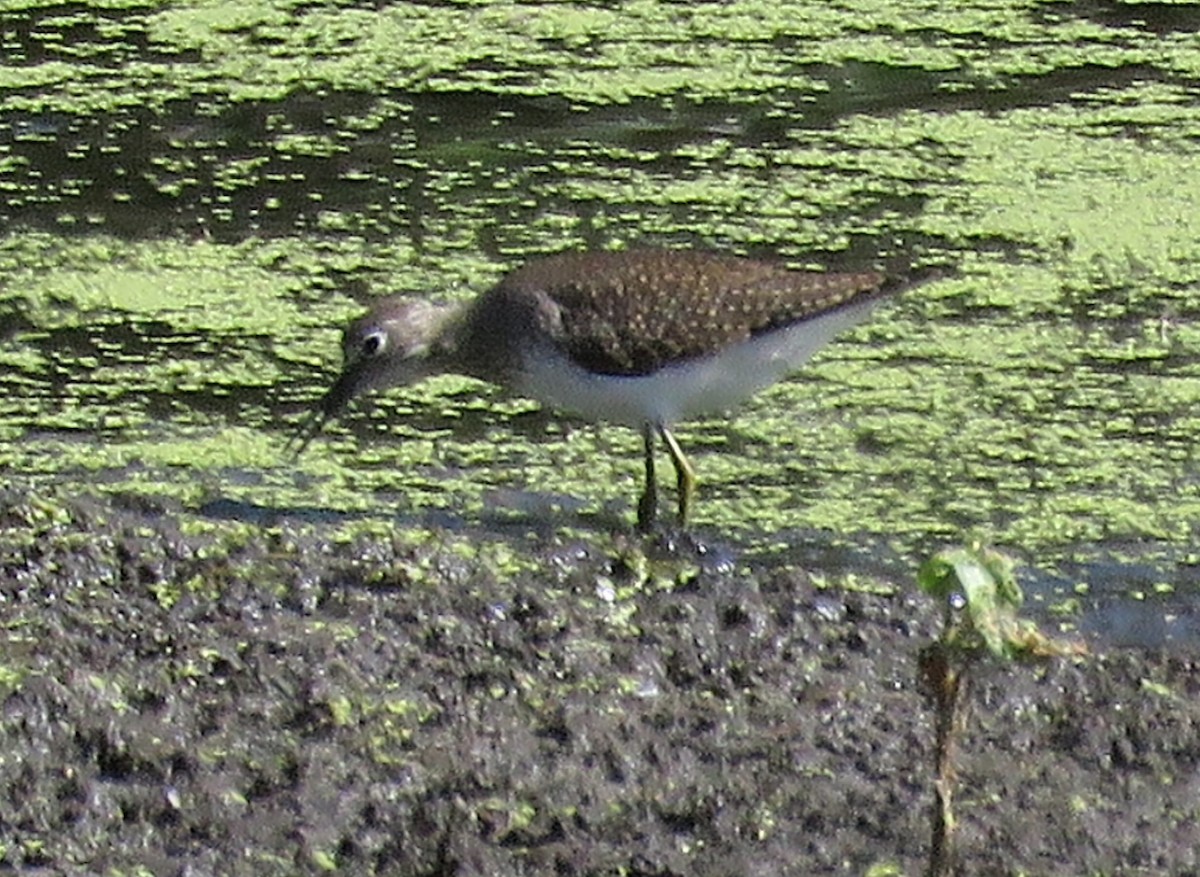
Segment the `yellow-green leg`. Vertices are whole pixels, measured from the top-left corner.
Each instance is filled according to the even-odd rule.
[[[655,435],[653,425],[646,423],[643,428],[645,475],[645,488],[638,502],[637,523],[638,530],[642,532],[649,532],[654,526],[657,510],[657,496],[654,453]]]
[[[659,424],[658,431],[666,446],[675,468],[677,477],[679,527],[685,528],[687,524],[696,486],[696,478],[694,470],[678,442],[668,427]]]

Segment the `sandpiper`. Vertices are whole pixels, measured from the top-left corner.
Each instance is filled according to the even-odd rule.
[[[656,517],[655,439],[661,437],[677,473],[679,526],[686,526],[695,492],[695,473],[671,429],[679,421],[726,410],[795,370],[837,333],[861,321],[880,299],[920,282],[910,277],[890,278],[880,272],[827,273],[794,271],[778,262],[700,251],[648,249],[567,253],[532,260],[468,303],[444,304],[403,296],[382,299],[343,332],[343,371],[296,436],[298,452],[356,396],[367,391],[408,384],[435,373],[454,372],[482,379],[561,411],[640,429],[644,443],[645,485],[637,506],[638,529],[651,530]]]

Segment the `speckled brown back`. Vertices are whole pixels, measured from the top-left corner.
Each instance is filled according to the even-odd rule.
[[[567,253],[536,260],[514,271],[474,303],[473,338],[466,339],[472,360],[495,359],[491,366],[501,370],[508,362],[503,339],[537,335],[561,348],[580,364],[598,374],[645,375],[674,362],[714,352],[765,331],[816,316],[865,296],[872,297],[890,292],[881,273],[814,273],[793,271],[778,263],[697,251],[637,250],[624,252]]]

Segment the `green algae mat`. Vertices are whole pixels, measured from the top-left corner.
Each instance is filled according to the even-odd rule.
[[[797,563],[814,551],[907,567],[930,549],[975,533],[1026,553],[1068,601],[1105,579],[1119,591],[1167,601],[1191,580],[1200,496],[1194,472],[1200,378],[1195,286],[1200,266],[1196,13],[1183,4],[897,3],[402,3],[398,5],[186,2],[10,3],[0,15],[0,316],[0,463],[9,481],[51,501],[80,491],[168,498],[194,513],[197,529],[292,514],[351,532],[478,526],[507,540],[515,533],[604,534],[627,527],[640,466],[637,435],[558,420],[484,385],[448,377],[376,400],[294,460],[283,445],[338,366],[338,328],[373,296],[398,291],[460,298],[484,287],[529,255],[573,248],[659,244],[777,255],[801,266],[939,264],[947,277],[889,306],[798,375],[725,419],[689,424],[679,431],[700,472],[699,532],[773,563]]]
[[[969,2],[485,2],[8,0],[0,19],[0,864],[47,873],[745,875],[920,873],[925,857],[931,725],[914,658],[937,629],[940,611],[911,584],[918,559],[978,537],[1019,555],[1033,614],[1087,632],[1102,652],[1084,662],[980,675],[973,729],[962,747],[959,845],[966,871],[1000,874],[1192,874],[1196,867],[1197,660],[1185,653],[1107,647],[1196,643],[1200,314],[1200,6],[1181,2]],[[480,383],[447,376],[364,403],[296,458],[286,444],[338,369],[339,328],[376,296],[399,292],[464,299],[536,253],[645,245],[726,249],[814,268],[941,266],[943,278],[881,308],[797,375],[724,418],[682,425],[677,432],[701,478],[694,538],[632,536],[641,451],[635,433],[565,420]]]

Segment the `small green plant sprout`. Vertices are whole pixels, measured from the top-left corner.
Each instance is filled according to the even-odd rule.
[[[937,640],[921,650],[919,664],[922,685],[934,705],[936,716],[935,770],[936,774],[928,877],[947,877],[957,871],[953,844],[954,816],[952,806],[956,777],[954,766],[956,743],[966,721],[966,699],[970,669],[985,657],[1001,661],[1034,660],[1083,655],[1087,651],[1081,643],[1057,639],[1044,634],[1033,621],[1017,617],[1024,599],[1014,573],[1014,563],[1009,557],[976,541],[965,547],[943,550],[923,564],[917,575],[920,588],[940,601],[944,607],[943,626]]]
[[[1070,657],[1087,653],[1082,643],[1054,638],[1043,633],[1033,621],[1017,617],[1024,599],[1014,573],[1015,565],[1011,558],[976,541],[967,546],[943,550],[923,564],[918,573],[918,582],[922,590],[942,602],[945,612],[940,644],[959,653],[962,658],[971,659],[988,654],[1003,661],[1026,658]]]

